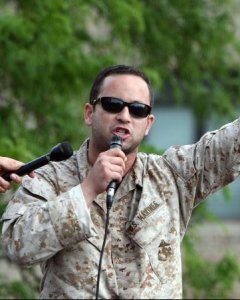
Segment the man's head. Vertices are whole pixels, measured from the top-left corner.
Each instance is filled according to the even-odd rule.
[[[136,155],[137,149],[145,135],[147,135],[154,121],[154,117],[151,113],[151,107],[153,100],[150,83],[147,77],[142,72],[132,67],[123,65],[119,65],[106,68],[98,74],[93,84],[90,94],[90,101],[85,106],[85,122],[87,126],[91,127],[92,131],[92,135],[90,139],[90,149],[96,149],[97,153],[107,150],[112,136],[115,134],[121,137],[123,141],[123,151],[127,154],[131,154]]]
[[[134,75],[140,77],[146,82],[149,89],[150,99],[150,106],[153,107],[154,99],[153,91],[151,85],[149,78],[141,71],[131,66],[125,65],[113,65],[115,66],[110,66],[104,69],[100,72],[98,74],[93,83],[89,96],[89,101],[91,104],[93,100],[98,98],[101,91],[101,88],[105,78],[111,75]]]

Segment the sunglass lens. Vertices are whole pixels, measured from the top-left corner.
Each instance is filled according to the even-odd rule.
[[[110,98],[105,97],[107,98],[102,98],[102,103],[103,109],[111,113],[118,113],[123,109],[124,105],[123,101],[119,100],[121,99],[112,98],[108,97]]]
[[[104,110],[110,113],[117,113],[121,112],[124,107],[127,106],[128,106],[130,114],[134,117],[137,118],[143,118],[147,117],[150,113],[151,109],[151,107],[142,103],[136,103],[138,102],[132,103],[127,103],[120,99],[112,97],[103,97],[99,99],[101,99],[101,103]]]
[[[137,118],[143,118],[147,117],[150,112],[149,109],[149,107],[143,104],[139,103],[135,103],[130,105],[129,110],[132,115]]]

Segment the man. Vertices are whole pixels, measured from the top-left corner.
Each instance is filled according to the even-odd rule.
[[[9,171],[13,171],[13,174],[10,175],[11,179],[17,183],[20,183],[21,181],[21,177],[16,174],[14,174],[14,171],[21,167],[23,164],[23,163],[14,159],[6,157],[0,157],[0,189],[0,193],[3,193],[7,191],[11,186],[10,182],[7,181],[2,177],[1,176],[5,173]]]
[[[149,131],[154,121],[151,111],[153,100],[149,81],[143,73],[131,67],[120,65],[107,68],[98,74],[90,93],[90,101],[85,106],[85,124],[92,128],[90,137],[71,158],[62,162],[52,163],[36,171],[36,177],[31,181],[25,178],[21,186],[9,204],[3,216],[3,245],[10,258],[22,265],[41,263],[43,274],[40,298],[85,298],[95,298],[99,260],[104,235],[106,211],[106,189],[112,180],[119,182],[110,212],[109,227],[102,262],[99,297],[109,299],[182,298],[181,260],[180,243],[185,233],[194,207],[210,194],[232,181],[239,175],[240,125],[239,119],[217,131],[206,133],[197,144],[178,147],[172,147],[162,156],[151,154],[138,153],[138,145]],[[116,148],[108,149],[113,134],[122,137],[122,150]]]

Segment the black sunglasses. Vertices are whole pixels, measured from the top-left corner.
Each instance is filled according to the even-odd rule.
[[[104,110],[110,113],[118,113],[122,111],[125,106],[127,106],[132,117],[139,118],[145,118],[150,114],[151,110],[151,106],[138,102],[133,102],[129,103],[124,101],[121,99],[113,97],[101,97],[92,101],[92,105],[96,105],[95,104],[100,101],[102,106]]]

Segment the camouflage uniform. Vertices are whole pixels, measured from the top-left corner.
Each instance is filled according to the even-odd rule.
[[[110,212],[110,225],[103,259],[99,298],[141,299],[146,298],[182,298],[181,259],[180,244],[186,230],[193,208],[211,193],[232,181],[239,175],[240,149],[240,124],[237,120],[216,131],[206,133],[198,143],[179,147],[171,147],[163,156],[139,153],[134,167],[124,178],[116,193],[114,202]],[[43,276],[40,298],[94,298],[100,251],[102,245],[105,225],[105,193],[99,195],[88,210],[79,184],[86,175],[90,167],[87,161],[87,141],[73,156],[66,161],[50,164],[36,171],[37,175],[34,179],[25,178],[4,213],[3,244],[10,258],[22,265],[42,264]]]

